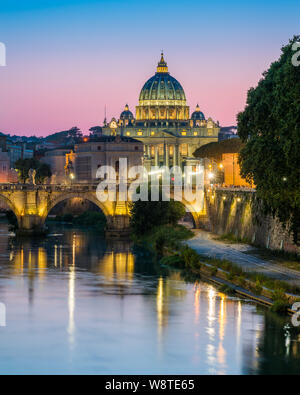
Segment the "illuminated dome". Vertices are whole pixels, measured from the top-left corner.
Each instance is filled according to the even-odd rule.
[[[193,120],[199,120],[203,121],[205,120],[205,116],[204,116],[203,112],[200,111],[200,108],[198,104],[197,104],[195,112],[192,113],[191,118]]]
[[[149,79],[144,85],[140,93],[139,100],[139,105],[136,112],[136,120],[157,120],[162,119],[169,120],[185,120],[189,119],[189,109],[186,103],[186,97],[183,88],[179,82],[169,74],[167,63],[165,62],[163,53],[162,52],[160,61],[157,67],[157,71],[154,76]]]
[[[144,85],[141,91],[139,98],[140,102],[147,101],[151,102],[152,101],[169,101],[171,102],[180,101],[184,106],[186,102],[186,99],[184,91],[180,83],[173,77],[169,74],[167,65],[162,54],[161,59],[158,65],[156,74],[147,81]]]
[[[120,118],[122,120],[133,120],[134,116],[133,118],[133,114],[129,109],[129,107],[126,103],[126,105],[123,112],[121,113]]]

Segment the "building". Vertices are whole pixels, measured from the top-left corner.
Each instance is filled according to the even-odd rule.
[[[119,136],[103,136],[88,139],[79,144],[75,144],[74,149],[66,148],[61,148],[52,150],[45,152],[45,156],[41,160],[50,166],[52,173],[52,178],[51,183],[56,184],[71,182],[88,183],[94,183],[99,182],[96,176],[97,171],[99,167],[104,165],[111,166],[118,172],[119,170],[119,162],[120,158],[126,158],[128,167],[143,165],[143,144],[139,141],[129,137]]]
[[[251,188],[255,186],[248,184],[245,179],[241,177],[240,172],[240,167],[238,161],[238,153],[225,153],[227,154],[222,154],[222,169],[224,172],[224,182],[225,186],[239,186]]]
[[[9,166],[11,167],[9,168],[14,168],[16,161],[20,159],[32,158],[34,156],[34,152],[33,150],[26,147],[26,143],[15,143],[11,141],[5,135],[1,135],[3,136],[0,136],[0,148],[3,152],[7,152],[9,157],[10,162]]]
[[[191,117],[184,90],[179,82],[173,77],[169,73],[167,64],[162,53],[162,55],[157,67],[157,72],[144,85],[140,93],[138,106],[136,108],[136,116],[131,112],[128,105],[126,105],[118,120],[113,118],[109,124],[105,121],[100,133],[104,136],[119,135],[126,137],[131,137],[140,141],[144,144],[145,164],[152,165],[163,165],[170,166],[177,165],[182,166],[192,158],[194,151],[200,146],[212,142],[218,141],[219,125],[210,118],[206,119],[198,104]]]
[[[141,166],[143,163],[143,145],[140,141],[124,136],[102,136],[80,144],[76,144],[74,148],[74,152],[70,153],[67,158],[67,165],[70,170],[69,175],[73,178],[72,174],[74,174],[75,182],[86,182],[91,183],[100,182],[97,178],[97,171],[100,166],[112,166],[118,174],[120,167],[119,159],[127,159],[127,164],[128,168],[135,166]]]
[[[54,149],[46,151],[44,155],[40,160],[44,163],[48,164],[50,166],[52,174],[52,178],[51,183],[56,184],[64,183],[65,181],[66,176],[65,172],[66,160],[66,155],[70,153],[70,148],[56,148],[58,149]]]

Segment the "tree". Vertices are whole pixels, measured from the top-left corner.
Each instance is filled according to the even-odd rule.
[[[35,169],[36,171],[36,175],[35,179],[37,183],[43,183],[46,178],[51,177],[52,173],[49,165],[41,162],[34,158],[27,158],[25,159],[19,159],[15,164],[15,168],[17,171],[19,175],[20,180],[24,183],[26,183],[27,179],[29,178],[28,173],[30,169]]]
[[[150,232],[154,228],[163,225],[176,225],[179,220],[185,215],[185,209],[182,203],[176,201],[170,200],[172,201],[139,201],[132,203],[130,207],[131,215],[131,228],[133,229],[134,233],[138,235],[143,234]]]
[[[96,126],[92,127],[88,130],[92,133],[89,134],[92,136],[97,135],[95,136],[100,136],[102,133],[102,127],[100,126]]]
[[[241,175],[256,185],[257,195],[263,202],[265,209],[278,217],[283,224],[290,221],[295,241],[297,241],[298,231],[300,224],[300,67],[295,67],[292,63],[292,59],[296,52],[292,49],[293,43],[300,41],[300,36],[295,36],[287,45],[282,48],[282,53],[279,59],[270,66],[269,70],[263,73],[263,77],[256,88],[251,88],[248,92],[247,102],[245,110],[238,115],[238,133],[243,142],[247,144],[241,149],[239,162],[241,167]]]
[[[229,153],[239,153],[244,144],[242,142],[240,138],[234,138],[226,140],[219,142],[212,142],[204,145],[200,147],[194,152],[194,156],[198,158],[206,158],[213,159],[217,161],[222,161],[222,154]]]
[[[55,133],[47,136],[45,139],[48,142],[56,142],[63,145],[67,143],[70,139],[74,139],[76,141],[81,141],[82,137],[82,131],[77,127],[72,127],[72,128],[68,130]]]

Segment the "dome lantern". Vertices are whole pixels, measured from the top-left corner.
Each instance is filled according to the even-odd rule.
[[[168,73],[168,68],[167,64],[164,59],[164,55],[162,51],[161,56],[161,58],[159,63],[158,64],[157,69],[157,73]]]

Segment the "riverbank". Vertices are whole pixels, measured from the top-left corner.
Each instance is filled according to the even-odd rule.
[[[189,247],[185,247],[178,256],[178,254],[161,259],[161,264],[164,264],[182,269],[185,272],[206,280],[211,281],[220,286],[222,292],[230,294],[238,294],[251,299],[259,303],[270,307],[272,311],[280,313],[293,313],[291,307],[295,302],[300,300],[300,289],[291,286],[283,282],[273,280],[266,276],[253,272],[245,272],[238,266],[231,262],[224,260],[220,260],[201,256]]]
[[[175,267],[183,271],[187,276],[191,275],[211,281],[220,286],[222,291],[232,294],[236,293],[268,306],[274,311],[280,313],[292,312],[291,307],[295,301],[300,301],[300,285],[292,281],[285,281],[288,269],[283,273],[270,270],[268,262],[260,262],[263,266],[263,270],[259,271],[262,267],[254,266],[253,257],[249,258],[253,266],[245,264],[244,260],[250,257],[240,252],[238,262],[226,259],[222,256],[214,256],[215,250],[209,248],[210,244],[206,245],[205,254],[199,252],[199,246],[195,245],[195,241],[198,235],[190,231],[181,233],[185,236],[180,238],[180,232],[176,235],[176,231],[171,227],[169,232],[174,233],[171,237],[163,226],[163,229],[158,228],[150,235],[143,237],[143,241],[144,247],[152,250],[161,264],[170,267]],[[236,250],[231,252],[235,258]]]
[[[262,303],[270,305],[275,311],[288,311],[294,302],[299,300],[300,296],[300,273],[296,271],[261,259],[249,254],[251,246],[242,245],[240,244],[232,246],[215,239],[215,235],[202,231],[196,231],[194,237],[187,242],[187,245],[195,251],[198,255],[200,264],[199,273],[208,276],[217,278],[228,282],[228,286],[235,289],[239,293],[244,293],[253,299],[258,300]]]

